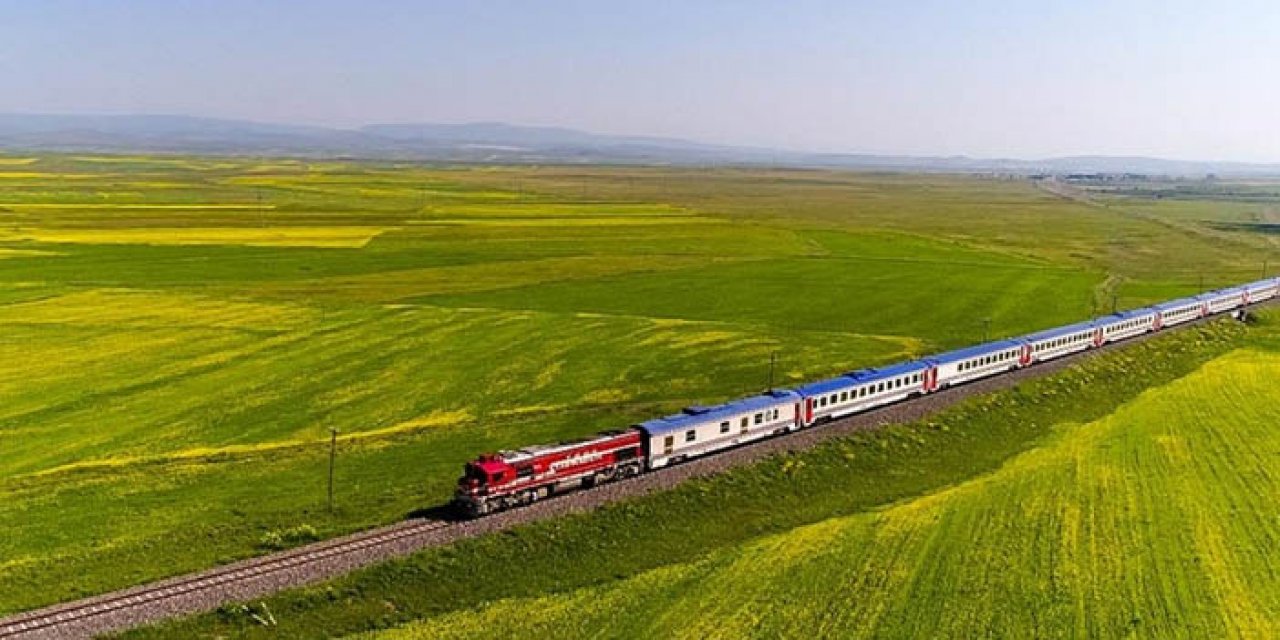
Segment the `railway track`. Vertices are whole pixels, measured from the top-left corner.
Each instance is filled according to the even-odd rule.
[[[384,547],[450,526],[448,521],[419,519],[319,543],[174,579],[102,596],[17,615],[0,622],[0,638],[60,638],[88,636],[101,631],[101,626],[79,624],[91,619],[108,618],[114,613],[158,605],[174,599],[288,573],[294,569]]]
[[[584,510],[673,487],[692,477],[711,475],[782,451],[804,449],[841,434],[926,418],[970,396],[1008,388],[1023,380],[1043,377],[1091,356],[1145,341],[1166,332],[1159,332],[1090,350],[847,417],[783,436],[757,441],[732,450],[590,489],[557,496],[526,507],[503,512],[472,521],[454,521],[442,515],[418,517],[407,521],[113,593],[17,614],[0,620],[0,640],[15,638],[84,638],[190,614],[339,576],[358,568],[397,557],[428,547],[505,529],[528,522]],[[1174,331],[1219,319],[1211,317],[1180,325]]]

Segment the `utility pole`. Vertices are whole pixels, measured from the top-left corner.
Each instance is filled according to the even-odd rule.
[[[331,514],[334,509],[334,469],[336,454],[336,438],[339,431],[335,428],[331,428],[331,441],[329,461],[328,486],[328,510]]]
[[[265,228],[267,227],[266,216],[265,210],[263,206],[263,195],[261,187],[255,188],[255,194],[260,223],[260,227]]]
[[[775,368],[777,356],[777,352],[775,351],[770,353],[770,359],[768,379],[768,390],[771,391],[774,389],[775,373]]]
[[[1204,276],[1202,271],[1199,276],[1199,284],[1198,291],[1202,293],[1204,292]]]
[[[989,330],[991,321],[991,317],[986,317],[982,319],[983,325],[982,342],[986,343],[989,339]]]
[[[1266,279],[1268,271],[1268,260],[1264,258],[1263,262],[1262,271],[1262,279]]]
[[[1114,290],[1112,293],[1112,314],[1117,313],[1118,309],[1117,303],[1118,299],[1118,294]]]

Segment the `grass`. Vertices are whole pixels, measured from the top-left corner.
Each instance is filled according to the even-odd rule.
[[[0,371],[0,603],[4,613],[130,585],[263,552],[267,533],[311,529],[321,538],[392,521],[445,499],[461,463],[484,450],[573,437],[617,427],[692,403],[713,402],[763,388],[770,354],[779,353],[779,379],[787,384],[1084,317],[1118,293],[1120,306],[1195,288],[1201,271],[1208,285],[1245,279],[1271,244],[1263,234],[1223,231],[1182,212],[1166,215],[1124,195],[1104,194],[1106,207],[1057,198],[1020,181],[802,171],[571,167],[431,167],[405,164],[221,158],[48,155],[0,164],[0,358],[23,365]],[[341,431],[336,513],[324,511],[326,439],[330,427]]]
[[[828,635],[977,635],[996,627],[1011,636],[1071,634],[1075,618],[1051,615],[1053,572],[1073,568],[1058,551],[1072,539],[1086,569],[1093,535],[1112,531],[1104,513],[1085,507],[1076,522],[1091,529],[1064,535],[1055,498],[1105,499],[1099,511],[1127,498],[1106,493],[1106,479],[1125,477],[1140,486],[1142,475],[1130,470],[1099,474],[1102,486],[1079,484],[1077,459],[1091,455],[1130,465],[1143,463],[1106,438],[1129,442],[1128,414],[1149,401],[1149,386],[1192,387],[1227,354],[1262,344],[1233,325],[1223,324],[1172,335],[991,396],[974,399],[927,421],[852,436],[592,513],[539,524],[431,550],[329,583],[265,599],[279,624],[266,629],[240,610],[230,609],[125,635],[129,637],[326,637],[417,621],[373,637],[455,637],[520,621],[522,630],[553,637],[694,637],[789,636],[821,630]],[[1135,537],[1129,546],[1099,549],[1114,571],[1137,587],[1159,575],[1125,571],[1124,553],[1147,542]],[[1132,534],[1164,535],[1139,513]],[[1095,629],[1110,636],[1111,620],[1098,618]],[[1148,418],[1167,432],[1168,415]],[[1117,508],[1113,517],[1130,518],[1132,510]],[[1176,494],[1165,491],[1152,500],[1170,500]],[[1112,600],[1133,595],[1120,589]]]
[[[1280,394],[1272,383],[1280,374],[1280,352],[1245,348],[1223,355],[1185,377],[1153,387],[1098,420],[1058,423],[1047,439],[988,474],[874,511],[834,518],[715,551],[692,562],[673,564],[620,581],[547,596],[504,600],[368,637],[381,639],[469,637],[520,619],[522,632],[549,637],[663,637],[714,638],[822,636],[839,637],[1206,637],[1271,638],[1280,633],[1280,586],[1270,561],[1280,549],[1280,525],[1273,513],[1280,486],[1276,479]]]

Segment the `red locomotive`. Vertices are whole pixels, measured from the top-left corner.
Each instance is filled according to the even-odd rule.
[[[535,447],[480,456],[477,460],[466,464],[455,495],[455,504],[469,515],[475,517],[512,507],[531,503],[560,491],[598,484],[642,473],[645,459],[641,434],[637,429],[605,433],[589,439],[555,445]]]

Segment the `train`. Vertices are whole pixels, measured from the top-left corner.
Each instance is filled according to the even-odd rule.
[[[575,441],[485,454],[465,464],[452,504],[467,517],[478,517],[542,500],[556,494],[628,478],[766,438],[773,437],[952,387],[1220,314],[1242,314],[1248,305],[1269,300],[1280,294],[1280,278],[1269,278],[1013,338],[996,340],[911,361],[855,371],[790,389],[772,389],[760,394],[713,406],[692,406],[674,414]]]

